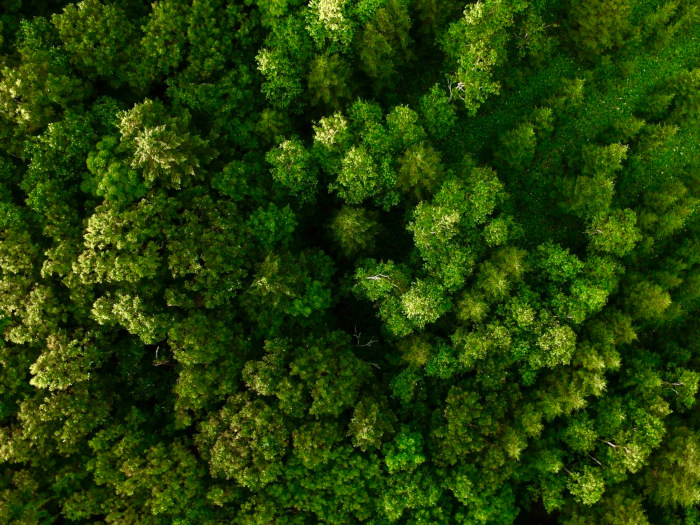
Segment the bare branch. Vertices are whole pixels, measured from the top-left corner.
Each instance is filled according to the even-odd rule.
[[[594,461],[600,466],[603,466],[603,464],[597,459],[591,455],[589,453],[589,457]]]

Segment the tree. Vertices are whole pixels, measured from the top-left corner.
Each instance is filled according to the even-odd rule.
[[[669,294],[659,286],[653,283],[647,282],[639,282],[630,289],[629,299],[630,308],[636,318],[644,320],[650,320],[660,317],[663,313],[671,304],[671,298]]]
[[[377,214],[370,211],[364,208],[355,208],[348,206],[344,206],[334,216],[329,225],[329,229],[333,239],[340,247],[343,253],[346,257],[350,257],[360,253],[366,253],[374,249],[376,236],[379,232],[379,225],[377,222]]]
[[[502,148],[499,156],[507,167],[517,171],[523,171],[532,161],[534,157],[536,145],[535,131],[533,126],[529,123],[525,123],[507,133],[501,138]]]
[[[179,188],[188,185],[200,167],[200,163],[216,156],[216,152],[209,148],[207,142],[197,135],[191,135],[187,130],[190,119],[189,113],[185,111],[175,116],[168,115],[167,110],[160,101],[146,101],[119,115],[120,121],[118,125],[121,136],[121,148],[131,154],[131,167],[141,169],[146,183],[150,188],[157,180],[165,187]]]
[[[574,179],[564,180],[562,184],[564,193],[566,196],[565,207],[581,217],[592,218],[604,216],[610,209],[614,193],[615,182],[613,177],[616,172],[622,169],[622,162],[626,157],[627,147],[619,144],[613,144],[607,147],[591,146],[582,149],[582,174]]]
[[[422,435],[417,432],[411,432],[409,428],[404,426],[391,442],[388,442],[384,447],[385,454],[384,461],[390,474],[401,471],[411,471],[415,469],[426,461],[423,451],[424,444]]]
[[[377,167],[366,149],[362,147],[352,147],[343,158],[342,163],[342,167],[336,184],[330,187],[336,190],[343,199],[350,204],[360,204],[365,200],[377,193],[382,182],[382,174]],[[394,182],[389,178],[389,184]]]
[[[409,32],[411,25],[407,3],[401,0],[387,0],[383,7],[377,10],[358,33],[356,47],[361,66],[364,72],[371,78],[379,80],[381,85],[394,74],[397,66],[406,61],[410,52],[408,48],[411,42]]]
[[[311,155],[304,147],[300,140],[293,138],[281,143],[278,148],[272,150],[266,155],[266,159],[272,166],[272,174],[274,182],[284,191],[297,198],[300,203],[314,201],[317,182],[317,176]]]
[[[63,12],[52,17],[52,22],[56,28],[65,48],[77,69],[83,72],[90,78],[98,78],[106,80],[116,87],[126,83],[135,84],[139,81],[137,77],[131,77],[129,70],[123,67],[133,60],[132,56],[137,53],[138,31],[124,11],[117,6],[110,4],[103,4],[98,0],[83,0],[77,6],[72,4],[64,8]]]
[[[418,196],[430,194],[437,185],[441,176],[443,171],[439,154],[435,149],[422,143],[418,143],[409,147],[399,160],[398,185],[405,192],[412,192]]]
[[[456,113],[444,89],[438,83],[432,87],[428,93],[421,98],[420,105],[421,112],[425,120],[425,126],[427,131],[437,139],[443,139],[447,138],[456,121]]]
[[[279,397],[279,408],[292,416],[301,417],[307,413],[316,416],[337,416],[344,410],[352,407],[360,389],[369,376],[369,365],[359,360],[350,350],[348,337],[340,332],[335,332],[322,339],[312,339],[290,350],[291,342],[282,340],[266,341],[267,355],[260,361],[251,361],[246,363],[243,373],[243,377],[250,388],[262,395]]]
[[[376,399],[365,396],[356,406],[348,427],[348,435],[352,440],[353,446],[357,447],[364,451],[368,449],[380,448],[383,441],[387,441],[395,432],[397,421],[396,417],[389,407],[387,397]]]
[[[609,253],[620,256],[624,256],[633,250],[637,242],[641,240],[641,235],[636,227],[636,216],[632,210],[627,209],[625,210],[616,210],[606,217],[605,215],[599,215],[594,218],[587,232],[591,240],[591,246],[596,250]]]
[[[422,328],[428,323],[434,322],[451,308],[450,302],[444,297],[442,287],[426,281],[416,281],[406,293],[401,297],[401,301],[403,309],[407,318],[413,322],[417,327]]]
[[[92,372],[100,366],[103,359],[96,344],[100,342],[100,334],[74,334],[78,337],[74,339],[67,334],[58,332],[47,337],[47,351],[43,352],[30,368],[33,377],[29,383],[38,388],[47,388],[51,390],[64,390],[78,383],[89,380]]]
[[[204,457],[208,459],[211,471],[214,476],[235,480],[244,487],[255,490],[275,481],[282,472],[282,459],[289,449],[290,437],[283,416],[277,410],[260,399],[256,399],[247,394],[239,394],[229,399],[218,415],[208,420],[198,437],[200,450]]]
[[[256,56],[257,68],[265,78],[262,89],[266,96],[273,106],[282,109],[289,108],[293,102],[299,98],[303,92],[304,80],[307,65],[312,54],[312,49],[309,34],[305,31],[303,18],[298,16],[286,16],[273,25],[272,31],[266,40],[266,46],[260,49]]]
[[[139,47],[142,54],[144,67],[142,73],[153,78],[164,77],[177,68],[184,60],[186,53],[185,46],[187,41],[183,37],[187,31],[187,21],[188,7],[186,3],[179,0],[163,0],[154,4],[151,12],[143,29],[143,34]]]
[[[631,6],[629,2],[612,2],[608,0],[596,0],[585,4],[572,2],[569,13],[568,20],[570,35],[580,56],[588,58],[595,58],[614,47],[622,44],[629,29],[629,19],[631,12]]]
[[[688,429],[682,427],[674,430],[671,438],[666,440],[666,444],[659,452],[653,456],[651,468],[645,479],[645,489],[654,501],[664,505],[674,506],[679,505],[688,507],[697,503],[700,498],[700,494],[698,462],[698,439],[696,434]]]
[[[350,69],[347,63],[336,54],[328,56],[322,55],[318,55],[311,64],[308,79],[308,87],[313,104],[324,108],[337,109],[345,99],[350,98],[351,91],[349,85]]]
[[[505,60],[508,37],[507,30],[514,24],[514,16],[526,7],[526,2],[507,3],[500,0],[494,0],[471,5],[464,11],[464,16],[460,21],[452,23],[445,35],[442,44],[447,54],[456,65],[456,70],[451,76],[450,95],[463,101],[466,109],[470,115],[475,115],[478,108],[484,103],[488,96],[500,92],[500,83],[493,79],[494,69],[502,64]]]
[[[46,19],[38,17],[32,21],[22,20],[16,46],[21,60],[13,67],[3,65],[0,83],[0,111],[5,119],[12,124],[19,136],[6,146],[17,155],[22,150],[23,134],[37,131],[56,119],[61,110],[81,102],[86,95],[86,89],[78,78],[71,75],[68,55],[58,46],[55,30]]]
[[[334,270],[331,260],[321,252],[306,252],[294,258],[288,253],[269,255],[259,264],[242,302],[248,309],[249,318],[255,323],[268,335],[281,328],[285,321],[289,322],[293,317],[303,323],[303,318],[310,318],[314,312],[322,312],[331,304],[329,282]]]
[[[604,484],[597,472],[592,467],[584,466],[581,472],[573,472],[570,476],[567,486],[576,500],[585,505],[593,505],[599,501],[604,491]]]

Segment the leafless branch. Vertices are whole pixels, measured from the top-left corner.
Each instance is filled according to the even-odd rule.
[[[357,329],[355,326],[354,331],[353,338],[357,340],[355,346],[358,347],[367,347],[371,346],[375,343],[379,341],[373,337],[370,338],[369,342],[362,344],[361,341],[361,332],[357,333]]]

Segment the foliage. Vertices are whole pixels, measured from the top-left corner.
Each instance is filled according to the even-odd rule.
[[[627,525],[697,523],[700,500],[700,431],[697,400],[700,383],[700,147],[700,11],[689,0],[481,0],[464,4],[450,0],[261,0],[255,1],[11,0],[0,11],[0,523],[284,524],[490,524],[539,523]]]

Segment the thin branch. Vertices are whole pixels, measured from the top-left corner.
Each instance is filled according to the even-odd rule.
[[[356,327],[354,327],[354,333],[352,337],[357,340],[355,346],[358,347],[367,347],[371,346],[375,343],[379,341],[373,337],[370,338],[369,342],[365,343],[366,344],[361,344],[361,332],[358,333]]]
[[[604,465],[597,459],[596,458],[589,454],[589,457],[599,465],[602,466]]]

